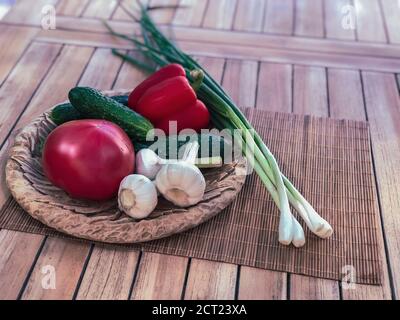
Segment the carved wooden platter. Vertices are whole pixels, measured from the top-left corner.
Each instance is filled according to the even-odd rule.
[[[118,244],[127,244],[145,242],[162,238],[194,228],[215,216],[229,205],[240,191],[245,182],[247,169],[247,161],[243,158],[238,158],[232,163],[217,169],[208,169],[203,171],[207,184],[206,190],[203,200],[197,205],[187,209],[181,209],[161,198],[156,209],[147,220],[137,221],[129,217],[119,210],[116,199],[101,203],[84,201],[70,198],[65,192],[51,184],[44,175],[42,170],[40,148],[48,135],[56,126],[49,117],[49,110],[19,132],[10,151],[6,167],[6,181],[13,196],[23,209],[34,218],[48,226],[66,234],[93,241]],[[128,94],[127,90],[105,92],[107,96],[124,95]]]

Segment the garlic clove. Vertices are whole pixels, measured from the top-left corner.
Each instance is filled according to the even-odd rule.
[[[199,169],[195,166],[191,164],[183,162],[178,162],[166,165],[161,169],[156,178],[156,185],[161,194],[169,201],[180,207],[188,207],[196,204],[201,201],[204,195],[206,184],[204,177]]]
[[[149,149],[141,149],[136,155],[136,173],[140,175],[142,175],[150,179],[150,180],[154,180],[157,174],[161,168],[162,166],[161,160],[156,153]]]
[[[131,217],[137,219],[143,219],[148,217],[153,212],[157,205],[158,201],[158,196],[156,188],[153,182],[146,177],[141,175],[130,175],[121,182],[118,194],[118,203],[120,210],[124,212]]]

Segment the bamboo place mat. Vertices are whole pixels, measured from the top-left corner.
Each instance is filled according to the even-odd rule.
[[[341,280],[347,270],[354,270],[355,282],[365,284],[381,284],[381,258],[379,254],[377,226],[378,210],[372,165],[368,125],[363,122],[341,121],[288,114],[273,113],[251,109],[245,109],[245,113],[279,161],[281,168],[322,216],[331,223],[335,231],[334,235],[329,240],[322,240],[313,235],[304,225],[307,243],[304,248],[285,247],[278,243],[279,212],[258,177],[254,174],[248,177],[244,188],[232,205],[210,221],[190,231],[164,239],[140,245],[128,246],[132,248],[152,252],[205,259],[336,280]],[[9,199],[0,212],[0,228],[53,236],[68,237],[43,225],[26,214],[13,199]]]

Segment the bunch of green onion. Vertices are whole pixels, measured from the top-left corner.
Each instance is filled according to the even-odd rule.
[[[134,20],[140,24],[141,30],[141,37],[130,36],[116,32],[105,22],[106,26],[113,35],[131,41],[142,54],[159,67],[174,63],[178,63],[186,69],[189,80],[196,81],[200,77],[203,81],[197,92],[199,98],[206,104],[210,111],[213,123],[217,129],[242,130],[242,152],[248,159],[280,210],[279,237],[279,242],[285,245],[294,244],[297,248],[305,245],[305,238],[303,228],[292,214],[289,203],[293,206],[313,233],[322,238],[329,238],[333,233],[332,228],[327,221],[320,217],[311,205],[281,172],[275,158],[249,122],[222,87],[190,56],[182,51],[162,33],[150,17],[149,12],[152,8],[145,6],[138,1],[141,9],[141,14],[139,18],[132,16]],[[140,61],[132,56],[113,50],[113,53],[136,66],[150,72],[156,71],[155,67]]]

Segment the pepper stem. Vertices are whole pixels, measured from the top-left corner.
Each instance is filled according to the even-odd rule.
[[[196,93],[200,88],[203,82],[205,76],[203,71],[199,69],[197,69],[190,72],[190,76],[192,77],[193,81],[191,84],[191,86]]]

